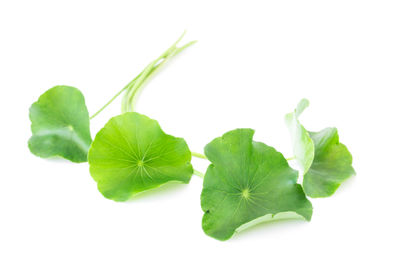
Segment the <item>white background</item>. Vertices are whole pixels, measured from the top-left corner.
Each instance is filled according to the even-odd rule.
[[[320,1],[31,1],[1,0],[0,5],[0,167],[0,272],[304,272],[399,272],[399,215],[400,201],[399,157],[400,125],[399,119],[400,61],[400,1]],[[189,31],[184,41],[195,39],[200,41],[178,57],[147,85],[138,104],[138,111],[158,120],[166,132],[186,139],[192,150],[201,152],[205,144],[229,130],[242,127],[256,129],[255,139],[275,147],[287,156],[291,156],[291,146],[283,118],[305,96],[312,103],[301,119],[310,131],[336,125],[342,140],[353,154],[357,177],[347,181],[332,198],[312,200],[314,213],[312,222],[290,221],[262,224],[240,233],[227,242],[220,242],[205,235],[201,228],[200,196],[202,180],[195,176],[189,185],[170,185],[139,196],[130,202],[118,203],[103,198],[89,174],[87,164],[74,164],[60,160],[44,160],[31,155],[26,145],[30,135],[28,108],[46,89],[59,84],[76,86],[84,93],[90,114],[94,112],[173,42],[185,28]],[[119,113],[119,100],[94,120],[91,127],[93,137],[109,118]],[[205,171],[207,164],[196,159],[192,162],[197,169]]]

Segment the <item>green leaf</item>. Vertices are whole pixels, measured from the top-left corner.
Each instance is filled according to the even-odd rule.
[[[86,107],[84,97],[78,89],[68,86],[57,86],[50,89],[40,96],[37,102],[33,103],[30,109],[30,114],[32,137],[28,140],[28,145],[32,153],[40,157],[46,158],[59,156],[74,162],[86,162],[88,149],[92,141],[90,133],[88,111]]]
[[[300,123],[298,119],[301,114],[309,105],[309,100],[304,99],[299,102],[297,107],[293,113],[290,113],[285,116],[285,120],[288,128],[290,132],[292,143],[293,148],[294,156],[299,165],[302,172],[306,174],[313,161],[314,155],[314,145],[310,136],[308,132]]]
[[[335,192],[342,182],[356,174],[352,166],[352,155],[345,146],[339,142],[338,132],[336,128],[327,128],[319,132],[309,132],[315,146],[315,155],[313,163],[309,171],[304,177],[303,184],[305,193],[311,197],[326,197],[330,196]]]
[[[310,221],[312,214],[312,205],[306,198],[301,186],[297,184],[298,172],[290,168],[283,155],[274,149],[262,143],[253,141],[254,129],[238,129],[229,132],[220,137],[215,139],[205,147],[205,154],[212,164],[208,168],[204,180],[204,184],[201,196],[201,205],[204,212],[202,224],[206,234],[220,240],[228,240],[238,228],[256,219],[269,214],[274,215],[281,212],[294,212]]]
[[[340,185],[344,181],[355,174],[352,164],[352,156],[345,146],[339,142],[338,132],[336,128],[327,128],[319,132],[315,133],[307,131],[301,124],[298,119],[301,113],[307,108],[309,104],[308,100],[302,99],[294,112],[286,115],[286,122],[291,134],[294,154],[297,161],[303,174],[303,185],[306,195],[314,198],[319,197],[327,197],[332,195]]]
[[[128,112],[113,118],[98,132],[89,151],[89,156],[90,172],[95,181],[97,182],[99,191],[107,198],[117,201],[126,201],[133,195],[149,189],[155,188],[170,181],[179,181],[183,183],[188,183],[193,173],[193,169],[191,163],[191,153],[184,139],[175,137],[165,134],[159,126],[158,122],[147,117],[134,112]]]

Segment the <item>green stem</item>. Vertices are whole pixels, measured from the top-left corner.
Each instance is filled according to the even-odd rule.
[[[109,105],[120,95],[133,83],[138,79],[141,74],[140,74],[137,76],[129,83],[115,95],[102,107],[94,114],[89,118],[92,119],[98,115],[101,112]]]
[[[188,47],[197,42],[195,41],[190,42],[179,48],[176,46],[181,40],[185,34],[185,31],[178,40],[162,54],[155,60],[148,65],[143,71],[141,75],[129,90],[125,94],[122,104],[122,112],[134,111],[135,102],[135,98],[136,98],[139,92],[144,86],[145,84],[167,61]]]
[[[286,158],[287,161],[290,161],[295,159],[296,157],[293,156],[293,157]]]
[[[204,155],[200,153],[192,152],[191,151],[192,156],[203,159],[207,159],[208,158]]]
[[[140,74],[140,75],[134,83],[130,86],[125,94],[122,104],[122,112],[125,113],[123,112],[133,111],[133,107],[130,106],[134,103],[131,102],[131,101],[135,95],[139,90],[142,86],[142,85],[148,77],[150,73],[154,68],[154,67],[157,62],[157,60],[149,64]]]
[[[193,45],[196,41],[189,42],[181,47],[177,47],[177,45],[182,39],[185,34],[185,31],[179,39],[160,56],[156,60],[152,62],[138,75],[121,90],[115,95],[102,107],[89,118],[92,119],[100,113],[109,105],[119,96],[126,91],[122,103],[122,112],[133,111],[134,102],[134,98],[149,79],[172,57],[178,54],[189,46]]]
[[[204,174],[199,171],[195,170],[194,170],[193,174],[199,177],[204,179]]]

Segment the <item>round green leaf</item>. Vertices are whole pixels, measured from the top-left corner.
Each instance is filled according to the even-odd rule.
[[[89,151],[89,156],[90,172],[95,181],[97,181],[99,191],[107,198],[117,201],[124,201],[128,199],[133,195],[149,189],[154,188],[171,181],[179,181],[183,183],[188,183],[193,173],[193,169],[191,163],[191,153],[184,139],[175,137],[165,134],[159,126],[158,122],[138,113],[128,112],[113,118],[98,132]]]
[[[74,162],[83,162],[87,161],[87,152],[92,141],[90,133],[88,112],[83,95],[78,89],[68,86],[57,86],[50,89],[40,96],[37,102],[33,103],[30,109],[30,115],[32,136],[27,143],[31,152],[36,155],[45,158],[59,156]]]
[[[248,129],[239,129],[228,132],[221,137],[215,139],[205,147],[205,154],[212,163],[208,168],[205,176],[203,190],[201,196],[201,205],[204,212],[202,224],[206,234],[220,240],[228,240],[238,228],[256,219],[269,214],[274,215],[281,212],[294,212],[308,220],[312,219],[312,205],[306,198],[301,186],[297,184],[298,172],[290,168],[283,155],[274,149],[262,143],[253,141],[254,130]]]
[[[311,197],[326,197],[330,196],[335,192],[342,182],[355,174],[355,172],[352,166],[352,156],[344,144],[339,143],[339,138],[337,128],[327,128],[317,133],[309,132],[315,146],[315,155],[313,163],[307,174],[304,177],[303,184],[305,193]]]

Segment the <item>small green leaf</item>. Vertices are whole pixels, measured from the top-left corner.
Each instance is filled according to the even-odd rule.
[[[229,132],[220,137],[215,139],[205,147],[205,154],[212,164],[208,168],[204,180],[204,184],[201,196],[201,205],[204,212],[202,224],[206,234],[220,240],[228,240],[238,228],[254,220],[269,214],[274,215],[281,212],[294,212],[310,221],[312,214],[312,205],[306,198],[301,186],[297,184],[298,172],[290,168],[283,155],[274,149],[262,143],[253,141],[254,129],[238,129]]]
[[[38,156],[45,158],[59,156],[74,162],[86,162],[88,149],[92,141],[90,133],[88,111],[86,107],[84,97],[80,91],[74,87],[64,86],[57,86],[50,89],[40,96],[37,102],[33,103],[30,109],[30,115],[32,136],[29,140],[28,145],[32,153]]]
[[[346,146],[340,143],[338,133],[336,128],[327,128],[317,133],[309,132],[315,146],[315,155],[313,163],[307,174],[304,177],[303,184],[305,193],[311,197],[326,197],[330,196],[335,192],[342,182],[356,174],[352,166],[352,156],[346,147]]]
[[[301,114],[309,105],[309,100],[304,99],[299,102],[297,107],[293,113],[290,113],[285,116],[285,120],[291,136],[293,148],[294,155],[299,165],[302,172],[307,173],[313,161],[314,155],[314,145],[307,131],[300,123],[298,119]]]
[[[298,119],[299,116],[309,104],[308,100],[303,99],[293,113],[286,115],[286,122],[291,133],[295,157],[303,173],[303,185],[305,193],[309,196],[314,198],[319,197],[327,197],[332,195],[337,189],[343,181],[355,174],[352,164],[352,156],[345,146],[339,142],[339,136],[336,128],[327,128],[319,132],[315,133],[307,131],[300,123]]]
[[[193,169],[191,163],[191,153],[184,139],[175,137],[165,134],[159,126],[158,122],[147,117],[134,112],[128,112],[113,118],[98,132],[89,151],[89,162],[91,175],[98,184],[99,191],[107,198],[117,201],[126,201],[133,195],[149,189],[155,188],[170,181],[179,181],[183,183],[188,183],[193,173]]]

